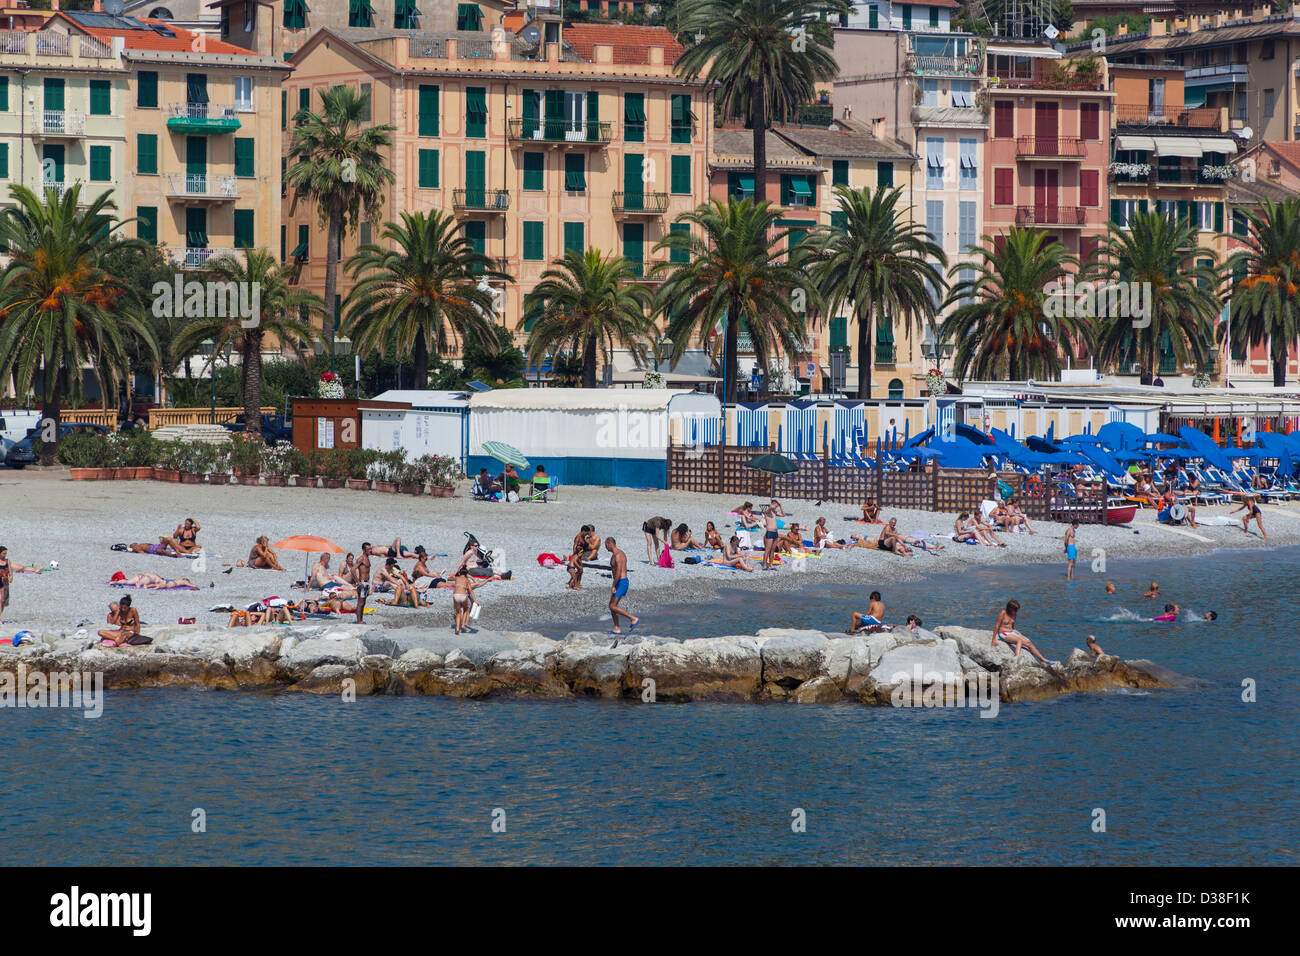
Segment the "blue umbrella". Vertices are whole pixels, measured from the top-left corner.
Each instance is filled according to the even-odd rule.
[[[1025,439],[1025,444],[1031,449],[1046,454],[1057,454],[1061,452],[1060,448],[1053,444],[1049,440],[1036,436],[1030,436]]]
[[[1190,426],[1182,426],[1179,431],[1180,437],[1196,455],[1207,463],[1231,473],[1232,465],[1230,460],[1213,440],[1203,432]]]
[[[1102,448],[1089,445],[1082,445],[1079,450],[1082,455],[1091,461],[1110,476],[1122,481],[1128,475],[1113,457]]]
[[[1146,435],[1145,439],[1148,443],[1159,444],[1180,444],[1182,440],[1180,437],[1164,433],[1154,432]]]
[[[1059,444],[1097,445],[1101,445],[1101,441],[1097,437],[1090,434],[1077,434],[1079,435],[1066,436],[1059,440]]]
[[[926,461],[945,457],[945,453],[931,448],[921,446],[917,446],[900,451],[898,457],[910,460],[917,460]]]
[[[1139,446],[1145,442],[1146,436],[1144,432],[1134,424],[1123,421],[1112,421],[1102,426],[1097,433],[1097,437],[1106,447],[1117,448]]]

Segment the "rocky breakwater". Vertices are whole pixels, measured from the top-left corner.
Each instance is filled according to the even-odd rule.
[[[241,629],[207,628],[200,625],[148,628],[153,645],[116,648],[87,647],[87,637],[48,636],[17,648],[0,647],[0,692],[23,693],[20,678],[38,673],[101,673],[104,688],[188,687],[230,690],[273,687],[317,694],[415,694],[459,697],[632,698],[661,701],[786,701],[798,703],[855,702],[878,705],[926,705],[1043,699],[1064,693],[1181,686],[1187,681],[1147,660],[1127,661],[1108,655],[1093,659],[1082,649],[1074,649],[1058,668],[1046,668],[1025,653],[1016,658],[1005,646],[992,646],[990,632],[954,627],[853,636],[808,630],[766,629],[754,634],[683,640],[655,636],[573,632],[558,642],[532,632],[479,632],[457,636],[447,629],[391,629],[334,623]]]

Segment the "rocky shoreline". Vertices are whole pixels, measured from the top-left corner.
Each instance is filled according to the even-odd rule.
[[[584,697],[665,701],[785,701],[799,703],[856,702],[869,705],[976,706],[976,700],[1009,703],[1051,698],[1065,693],[1186,686],[1191,682],[1147,660],[1125,660],[1109,655],[1094,659],[1078,648],[1051,671],[1024,653],[1015,658],[1005,646],[992,647],[990,632],[958,627],[852,636],[807,630],[765,629],[755,634],[683,640],[655,636],[573,632],[557,642],[534,632],[482,631],[457,636],[448,629],[401,628],[330,624],[221,629],[194,625],[148,628],[153,645],[116,648],[87,647],[88,637],[49,636],[17,647],[0,647],[0,694],[24,693],[23,682],[33,674],[102,674],[104,689],[179,687],[236,690],[273,689],[331,695],[411,694],[476,699],[504,697],[562,700]]]

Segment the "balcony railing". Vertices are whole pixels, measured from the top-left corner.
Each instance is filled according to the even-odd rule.
[[[234,106],[187,102],[172,105],[167,125],[169,129],[179,132],[203,134],[208,133],[229,133],[240,129],[241,125]]]
[[[612,123],[599,121],[571,122],[567,120],[513,119],[508,122],[508,137],[513,142],[583,143],[607,145],[612,139]]]
[[[36,116],[36,134],[50,137],[80,137],[85,135],[86,113],[62,110],[43,110]]]
[[[1189,109],[1176,109],[1160,106],[1151,106],[1128,104],[1118,104],[1114,106],[1115,122],[1128,126],[1168,126],[1214,130],[1221,130],[1221,117],[1219,108],[1208,107]]]
[[[1068,136],[1049,137],[1045,136],[1024,136],[1017,139],[1017,156],[1022,157],[1069,158],[1082,158],[1086,151],[1086,145],[1080,137]]]
[[[663,215],[666,211],[669,197],[663,192],[650,192],[638,193],[614,192],[612,206],[614,214],[633,215],[639,214],[650,215]]]
[[[1017,207],[1016,220],[1017,226],[1081,226],[1085,224],[1086,216],[1086,207],[1040,204]]]
[[[0,54],[23,55],[33,52],[39,56],[50,56],[69,57],[75,55],[88,58],[107,58],[111,56],[111,46],[92,37],[73,37],[67,34],[46,31],[0,30]]]
[[[200,269],[205,268],[210,260],[217,257],[234,255],[236,250],[231,248],[186,247],[172,251],[172,260],[174,264],[184,269]]]
[[[82,189],[79,205],[87,205],[90,199],[88,184],[80,180],[69,182],[47,181],[41,182],[42,199],[45,190],[54,190],[57,199],[61,200],[72,188],[79,185]],[[112,184],[100,183],[100,188],[112,188]]]
[[[874,347],[873,359],[875,364],[880,365],[893,365],[896,361],[896,353],[894,343],[885,343],[877,342]]]
[[[509,209],[509,191],[504,189],[470,189],[458,188],[453,191],[453,207],[458,210],[496,212],[504,212]]]
[[[211,176],[204,174],[185,174],[167,176],[167,196],[174,197],[220,199],[236,199],[238,195],[238,179],[234,176]]]
[[[1080,75],[1062,68],[1042,67],[1036,59],[1035,66],[1029,69],[1019,69],[988,67],[989,85],[995,89],[1038,89],[1088,92],[1100,90],[1102,86],[1100,76]]]
[[[935,76],[976,76],[982,72],[980,59],[977,55],[955,56],[932,55],[909,53],[906,57],[906,70],[913,74]]]

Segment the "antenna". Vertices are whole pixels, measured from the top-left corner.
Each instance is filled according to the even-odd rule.
[[[116,16],[120,15],[124,10],[125,6],[124,0],[104,0],[103,7],[105,12],[111,15]]]

